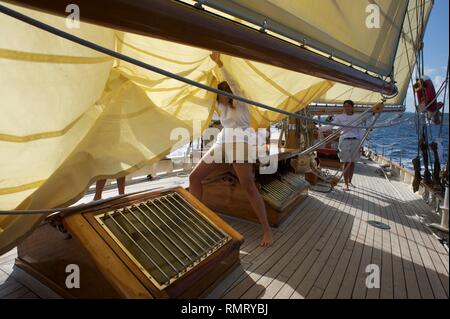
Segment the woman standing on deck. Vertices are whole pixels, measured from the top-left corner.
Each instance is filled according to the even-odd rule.
[[[252,163],[249,163],[247,157],[249,155],[248,148],[251,147],[248,140],[244,134],[239,134],[244,130],[250,130],[250,115],[246,104],[219,94],[217,97],[217,106],[220,112],[220,120],[223,128],[217,137],[216,141],[213,146],[194,168],[189,177],[191,194],[201,200],[202,198],[202,180],[225,161],[231,163],[241,185],[246,192],[248,199],[262,226],[263,233],[263,237],[261,241],[261,246],[269,246],[273,242],[271,230],[268,221],[264,202],[255,184],[253,174]],[[218,52],[213,52],[210,56],[212,60],[216,63],[225,80],[218,85],[218,89],[237,95],[242,96],[241,90],[238,85],[232,77],[224,68]],[[244,158],[237,158],[236,152],[244,147]],[[220,152],[223,156],[221,161],[214,157],[214,152]],[[227,133],[236,129],[232,135]],[[238,160],[244,160],[239,164]]]

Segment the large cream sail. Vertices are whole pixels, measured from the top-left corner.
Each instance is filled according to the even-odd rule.
[[[408,10],[402,25],[402,31],[393,63],[393,78],[396,82],[398,89],[398,94],[394,97],[386,101],[386,105],[399,105],[403,104],[405,99],[416,60],[421,43],[423,34],[431,12],[433,0],[425,0],[423,1],[409,1]],[[351,99],[360,104],[374,104],[382,98],[381,94],[337,83],[315,102],[326,103],[341,103],[347,99]],[[423,11],[423,26],[421,19]]]
[[[388,76],[391,71],[403,20],[408,4],[407,0],[386,0],[378,1],[360,0],[356,1],[352,0],[329,1],[325,0],[301,0],[289,1],[267,0],[263,1],[241,0],[206,0],[201,3],[253,22],[266,25],[267,29],[282,33],[288,37],[311,46],[325,53],[344,60],[378,74]]]

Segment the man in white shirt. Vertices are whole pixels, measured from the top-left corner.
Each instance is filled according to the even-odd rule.
[[[338,148],[339,152],[338,155],[341,163],[343,163],[344,179],[345,185],[343,189],[344,191],[348,191],[351,184],[354,172],[355,162],[359,160],[360,156],[359,151],[359,146],[362,135],[362,130],[357,128],[344,128],[340,135]],[[354,102],[350,100],[345,100],[343,106],[344,110],[344,114],[337,115],[331,125],[324,125],[318,129],[322,132],[331,130],[335,124],[349,125],[356,126],[361,126],[361,121],[356,120],[361,116],[355,114],[353,109],[354,105]]]

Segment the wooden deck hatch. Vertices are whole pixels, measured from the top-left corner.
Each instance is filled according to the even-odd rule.
[[[176,192],[170,192],[147,201],[105,213],[99,214],[95,217],[128,256],[132,259],[152,282],[160,289],[164,289],[232,239],[204,216],[200,214],[198,210]]]
[[[254,180],[265,203],[269,225],[277,228],[297,207],[307,196],[310,185],[303,176],[293,173],[290,163],[290,159],[296,156],[300,150],[296,149],[290,149],[278,148],[277,144],[276,146],[270,149],[270,154],[278,163],[276,172],[270,174],[260,173],[258,168],[259,163],[254,164],[255,174]],[[202,198],[202,202],[207,206],[213,210],[220,213],[255,222],[259,222],[248,198],[246,190],[242,187],[232,165],[224,165],[219,167],[209,174],[207,178],[202,182],[203,189]]]
[[[242,236],[183,188],[178,187],[158,192],[147,192],[128,196],[103,203],[98,206],[59,217],[59,226],[54,228],[55,221],[48,219],[18,246],[18,257],[16,264],[59,294],[64,297],[81,298],[197,298],[206,294],[239,263],[239,248],[243,240]],[[77,290],[66,287],[66,266],[75,264],[80,268],[80,286]],[[59,232],[62,228],[66,230],[66,235]]]

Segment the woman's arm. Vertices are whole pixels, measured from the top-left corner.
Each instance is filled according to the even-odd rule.
[[[213,52],[210,56],[212,60],[216,63],[219,68],[220,72],[221,72],[224,79],[229,85],[234,95],[243,96],[243,92],[239,85],[235,80],[233,76],[223,67],[223,64],[220,57],[220,53],[218,52]]]

